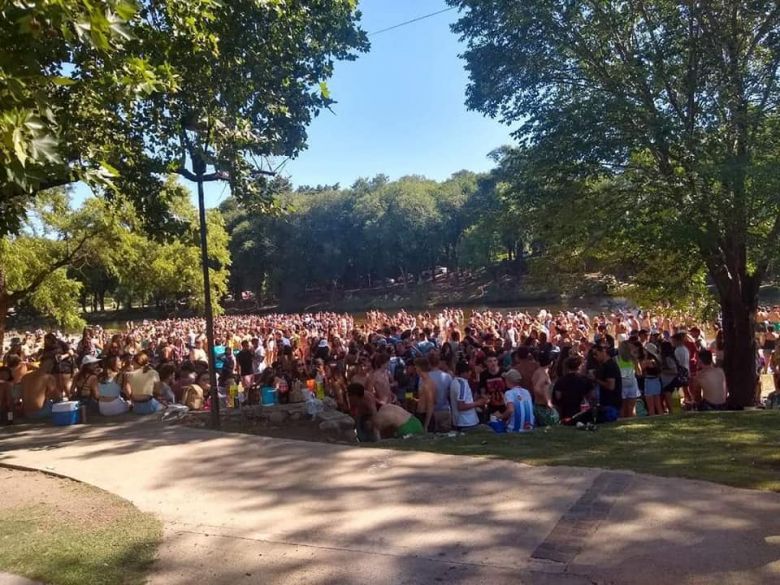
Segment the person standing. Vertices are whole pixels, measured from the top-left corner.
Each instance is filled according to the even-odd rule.
[[[474,400],[471,388],[469,382],[465,376],[469,374],[470,368],[466,361],[459,361],[455,366],[455,377],[453,377],[450,387],[451,408],[453,413],[453,423],[459,431],[466,431],[475,428],[479,425],[479,416],[476,409],[482,407],[487,403],[487,399],[484,397]]]
[[[250,344],[248,340],[243,340],[241,343],[241,348],[236,357],[241,383],[246,392],[254,385],[254,353],[250,347]]]
[[[663,414],[663,410],[661,398],[662,389],[661,372],[661,358],[659,348],[653,343],[648,343],[644,346],[645,354],[642,364],[642,370],[645,382],[644,397],[649,416]]]
[[[674,358],[678,371],[678,381],[684,395],[686,404],[693,404],[694,402],[690,389],[690,381],[692,370],[691,352],[686,345],[686,334],[682,332],[678,332],[672,338],[672,344],[674,348]]]
[[[635,416],[635,412],[636,402],[640,395],[639,384],[638,385],[637,375],[642,373],[634,352],[634,345],[628,341],[620,341],[618,348],[618,354],[615,361],[620,371],[622,400],[621,407],[621,418],[630,418]]]
[[[450,402],[450,387],[452,383],[452,376],[440,368],[440,360],[438,350],[433,350],[428,355],[428,359],[431,369],[428,375],[435,385],[434,422],[434,427],[437,432],[449,432],[452,428],[452,412]]]
[[[592,349],[592,355],[597,367],[592,379],[599,385],[599,396],[598,401],[602,410],[610,409],[615,412],[608,411],[604,413],[608,420],[619,416],[622,406],[622,382],[621,371],[614,359],[610,356],[608,348],[601,345],[595,345]]]
[[[419,377],[418,398],[416,413],[417,417],[423,425],[423,428],[427,431],[433,431],[433,416],[436,399],[436,385],[429,375],[430,371],[430,365],[427,358],[420,357],[414,360],[414,365]]]

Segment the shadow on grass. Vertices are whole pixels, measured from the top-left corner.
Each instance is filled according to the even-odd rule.
[[[670,417],[643,418],[600,426],[594,433],[567,427],[544,428],[520,435],[488,433],[447,438],[422,437],[382,442],[379,446],[403,450],[417,450],[451,454],[500,458],[536,465],[563,465],[623,469],[663,476],[705,480],[732,486],[780,492],[780,411],[750,411],[746,412],[693,413]]]

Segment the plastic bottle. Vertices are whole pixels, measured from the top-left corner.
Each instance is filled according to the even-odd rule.
[[[237,395],[237,387],[234,382],[228,387],[227,392],[227,399],[226,403],[228,408],[234,408]]]
[[[325,396],[324,384],[324,380],[321,374],[318,371],[315,378],[315,394],[318,399],[322,400]]]

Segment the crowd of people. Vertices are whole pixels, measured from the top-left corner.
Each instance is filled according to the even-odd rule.
[[[637,416],[658,416],[686,409],[718,410],[727,407],[728,391],[721,365],[724,351],[723,336],[716,324],[702,324],[691,318],[625,310],[589,315],[583,311],[472,311],[445,309],[433,314],[401,311],[392,315],[372,310],[358,323],[350,315],[330,313],[219,317],[215,323],[215,346],[208,348],[203,319],[180,319],[127,323],[124,332],[110,332],[98,327],[86,327],[79,339],[54,332],[11,333],[0,371],[0,409],[4,421],[12,422],[16,416],[46,419],[57,401],[77,400],[85,412],[107,417],[126,413],[151,414],[177,403],[195,411],[211,409],[211,373],[215,373],[221,407],[232,408],[259,403],[266,390],[280,402],[298,402],[331,398],[338,408],[353,415],[361,441],[426,432],[468,431],[487,424],[497,432],[522,432],[544,425],[568,424],[588,428],[595,423]],[[780,377],[780,351],[774,351],[780,329],[780,307],[761,311],[757,368]]]

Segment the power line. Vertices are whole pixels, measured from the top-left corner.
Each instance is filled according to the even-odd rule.
[[[444,13],[452,10],[456,8],[456,5],[448,8],[444,9],[428,14],[403,22],[384,29],[372,32],[367,36],[373,36],[396,29],[419,21]]]

